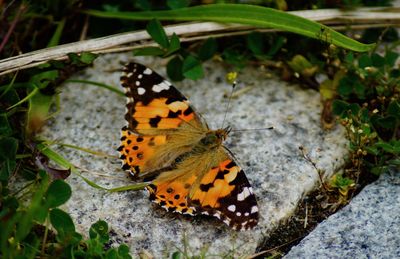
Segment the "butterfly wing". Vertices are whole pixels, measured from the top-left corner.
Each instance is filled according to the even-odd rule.
[[[125,117],[128,125],[122,129],[121,146],[117,149],[120,153],[120,157],[123,161],[123,170],[129,170],[135,175],[144,177],[153,173],[157,174],[161,170],[166,167],[170,167],[178,157],[185,153],[190,151],[194,143],[197,143],[204,133],[209,128],[206,124],[194,111],[186,97],[179,92],[172,84],[150,69],[138,63],[130,63],[124,67],[124,73],[121,77],[121,83],[125,90],[127,98],[126,112]]]
[[[147,188],[150,193],[150,198],[168,211],[194,215],[199,214],[204,214],[216,217],[235,230],[245,230],[253,228],[257,224],[259,215],[257,202],[249,182],[245,174],[232,157],[221,147],[215,151],[196,154],[188,157],[179,164],[176,169],[170,171],[166,171],[159,175]]]

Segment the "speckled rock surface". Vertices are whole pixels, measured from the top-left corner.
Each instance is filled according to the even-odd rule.
[[[253,67],[249,67],[240,73],[237,93],[246,88],[238,97],[233,99],[226,120],[235,129],[254,129],[274,126],[273,130],[244,131],[231,133],[226,144],[240,161],[259,201],[261,219],[258,226],[252,231],[235,232],[213,218],[172,215],[150,203],[146,191],[115,193],[110,193],[94,189],[74,175],[67,180],[73,188],[73,196],[65,207],[72,215],[79,231],[86,233],[92,223],[99,219],[107,220],[113,232],[113,241],[118,242],[125,242],[129,244],[133,255],[137,255],[141,251],[146,250],[157,257],[165,256],[183,247],[182,239],[185,233],[191,251],[198,255],[201,248],[208,247],[208,255],[217,254],[251,255],[263,237],[282,220],[290,216],[302,196],[318,184],[318,175],[313,166],[305,160],[299,149],[301,145],[313,161],[328,175],[336,171],[343,163],[346,152],[346,142],[343,129],[339,127],[329,132],[323,131],[320,126],[320,98],[317,92],[300,88],[275,79],[268,79],[263,71]],[[99,151],[116,156],[116,149],[119,145],[120,129],[124,124],[125,98],[104,89],[88,85],[69,83],[62,86],[61,101],[61,111],[56,118],[50,121],[41,135],[45,138]],[[194,106],[206,119],[212,128],[220,127],[223,119],[231,86],[223,81],[227,70],[220,64],[211,61],[205,65],[205,78],[196,82],[187,81],[175,85],[179,90],[188,96]],[[82,170],[82,174],[99,184],[108,187],[114,187],[132,184],[126,173],[120,169],[120,160],[116,157],[100,157],[76,150],[58,147],[57,150]],[[104,55],[97,59],[94,66],[73,78],[91,80],[119,87],[119,72],[109,72],[122,68],[121,64],[133,59],[129,54]],[[151,59],[135,59],[164,75],[165,63]]]
[[[350,204],[323,222],[297,246],[292,249],[284,258],[292,258],[400,258],[400,175],[398,171],[395,173],[382,175],[378,181],[364,188],[361,193],[352,200]]]

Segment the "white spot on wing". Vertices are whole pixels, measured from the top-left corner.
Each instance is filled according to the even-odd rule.
[[[249,216],[249,212],[247,212],[243,215],[248,216]]]
[[[251,191],[250,188],[246,187],[244,187],[241,193],[240,192],[237,196],[238,201],[242,201],[246,199],[247,197],[251,195]]]
[[[140,85],[140,81],[136,81],[135,83],[137,87],[138,86]]]
[[[147,75],[153,74],[151,73],[154,71],[150,70],[152,69],[146,68],[143,73]]]
[[[234,212],[236,210],[236,206],[234,205],[230,205],[230,207],[229,205],[227,209],[232,212]]]
[[[136,89],[138,90],[137,91],[139,95],[143,95],[146,91],[144,88],[140,87]]]
[[[158,84],[153,86],[152,89],[153,91],[158,93],[159,92],[164,91],[162,90],[167,90],[169,89],[171,84],[167,81],[164,81]]]
[[[138,77],[140,79],[144,76],[141,74],[139,74]]]
[[[241,216],[241,212],[237,212],[236,215],[236,216],[240,217]]]
[[[255,213],[258,212],[258,207],[257,206],[253,206],[251,209],[251,213]]]
[[[230,224],[230,219],[229,218],[225,218],[227,219],[223,220],[224,223],[228,225]]]
[[[222,215],[218,212],[216,212],[213,216],[218,218],[218,219],[222,218],[219,216]]]
[[[129,103],[133,103],[134,101],[135,100],[131,97],[127,97],[126,100],[127,105]],[[125,113],[126,113],[129,111],[126,109]]]
[[[128,78],[132,76],[134,74],[131,72],[126,75]]]

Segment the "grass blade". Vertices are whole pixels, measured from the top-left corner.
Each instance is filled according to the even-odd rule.
[[[85,84],[92,85],[104,88],[109,90],[113,92],[119,94],[117,95],[125,96],[125,93],[122,91],[112,86],[105,84],[93,81],[85,80],[79,80],[73,79],[75,80],[69,79],[71,80],[66,80],[67,83],[80,83]]]
[[[351,50],[361,52],[372,50],[376,44],[364,44],[354,40],[340,33],[335,31],[324,25],[298,16],[270,8],[252,5],[242,4],[215,4],[211,5],[203,5],[173,10],[159,11],[131,12],[106,12],[94,10],[88,10],[86,13],[93,16],[105,18],[112,18],[132,20],[150,20],[155,18],[161,20],[194,21],[192,20],[210,21],[226,23],[233,23],[246,24],[258,27],[265,27],[278,29],[295,33],[312,38],[334,44],[341,47]]]

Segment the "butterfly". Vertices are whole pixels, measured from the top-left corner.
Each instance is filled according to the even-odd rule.
[[[230,151],[223,144],[230,131],[229,127],[215,130],[211,130],[203,118],[192,107],[186,97],[182,94],[169,82],[152,70],[138,63],[129,63],[124,67],[121,82],[126,94],[127,100],[125,117],[127,124],[122,130],[121,144],[118,150],[123,163],[122,169],[131,171],[132,176],[151,182],[146,188],[150,195],[150,199],[170,212],[193,215],[208,215],[216,217],[235,230],[248,230],[257,225],[259,216],[257,202],[251,186],[245,174]]]

